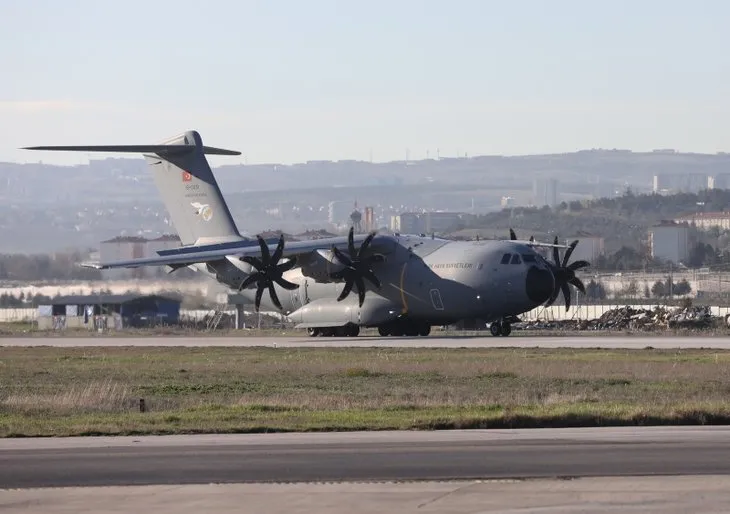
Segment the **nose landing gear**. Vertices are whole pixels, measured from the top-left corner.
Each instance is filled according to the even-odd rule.
[[[491,335],[496,337],[501,336],[505,337],[511,335],[511,324],[507,321],[496,321],[490,324],[490,331]]]

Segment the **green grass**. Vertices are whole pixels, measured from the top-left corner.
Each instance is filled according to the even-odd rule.
[[[705,424],[730,422],[730,352],[713,350],[482,349],[272,348],[160,348],[128,347],[102,348],[0,347],[0,436],[176,433],[476,428],[648,424]],[[139,400],[144,398],[147,412],[139,413]]]

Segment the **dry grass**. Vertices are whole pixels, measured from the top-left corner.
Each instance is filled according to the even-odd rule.
[[[0,436],[46,434],[208,432],[227,431],[422,428],[466,426],[549,426],[592,424],[723,422],[730,420],[726,399],[730,390],[730,352],[711,350],[677,350],[407,349],[344,348],[340,349],[204,348],[22,348],[0,347]],[[144,398],[150,412],[138,413],[139,398]]]

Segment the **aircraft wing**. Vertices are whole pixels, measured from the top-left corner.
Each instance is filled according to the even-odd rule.
[[[81,263],[82,267],[98,269],[133,268],[144,266],[170,266],[176,268],[182,267],[192,264],[219,260],[229,256],[238,257],[251,256],[261,258],[262,251],[257,240],[245,240],[230,243],[226,243],[184,247],[160,251],[156,257],[152,257],[99,263]],[[317,250],[335,247],[346,252],[348,248],[348,236],[288,242],[284,247],[282,257],[294,257],[310,253]],[[395,242],[392,237],[385,235],[375,235],[369,247],[376,252],[384,252],[394,247]],[[279,240],[275,239],[265,241],[271,255],[274,252]],[[366,234],[354,235],[353,241],[357,247],[367,236]]]
[[[562,244],[546,243],[535,241],[530,241],[512,240],[512,242],[520,243],[532,247],[551,248],[566,249],[570,246]]]

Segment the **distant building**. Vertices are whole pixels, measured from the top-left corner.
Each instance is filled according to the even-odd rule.
[[[506,208],[511,207],[515,205],[515,201],[514,198],[510,197],[502,197],[500,203],[501,207]]]
[[[708,189],[730,189],[730,173],[720,173],[713,176],[708,177]]]
[[[407,234],[414,234],[425,233],[426,230],[424,221],[420,217],[419,213],[402,213],[391,218],[391,229],[393,232]]]
[[[715,212],[697,213],[684,216],[674,219],[674,222],[679,223],[686,223],[695,227],[701,230],[708,230],[715,227],[721,230],[730,230],[730,212],[726,211],[724,212]]]
[[[575,240],[579,241],[570,258],[570,263],[579,260],[585,260],[594,265],[599,257],[605,253],[605,239],[602,237],[594,236],[586,234],[582,234],[567,239],[565,244],[568,244]]]
[[[353,204],[348,201],[331,201],[328,205],[328,222],[335,225],[340,225],[349,223]]]
[[[558,180],[551,178],[545,179],[543,178],[533,179],[533,202],[535,206],[541,207],[546,205],[552,207],[558,205],[559,201]]]
[[[155,239],[151,239],[135,236],[120,236],[100,242],[99,261],[106,262],[143,258],[157,256],[158,251],[174,248],[181,246],[181,241],[177,235],[164,235]],[[151,277],[159,273],[159,268],[152,267],[146,268],[141,268],[102,270],[102,276],[106,279],[123,279]]]
[[[710,181],[709,175],[698,173],[683,173],[679,174],[660,173],[653,175],[652,191],[656,194],[693,193],[708,189]]]
[[[364,210],[364,229],[366,232],[370,232],[376,229],[376,224],[374,216],[374,211],[373,207],[366,206]]]
[[[676,263],[684,262],[688,259],[689,249],[689,226],[669,221],[667,221],[650,228],[649,235],[652,257]]]
[[[470,215],[464,213],[452,212],[430,211],[422,213],[402,213],[391,218],[391,231],[406,234],[422,234],[441,233],[446,232],[455,228],[469,219]]]

